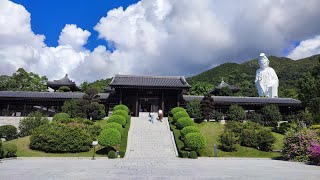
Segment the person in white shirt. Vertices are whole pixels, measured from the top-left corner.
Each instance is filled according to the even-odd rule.
[[[158,117],[159,121],[163,122],[162,121],[163,115],[163,112],[160,108],[158,112]]]

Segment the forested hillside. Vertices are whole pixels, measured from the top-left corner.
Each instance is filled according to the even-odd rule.
[[[241,89],[241,91],[232,95],[245,96],[258,96],[255,86],[254,82],[255,78],[255,72],[259,67],[257,59],[254,59],[240,64],[234,63],[225,63],[221,65],[204,72],[192,77],[187,78],[187,80],[193,87],[190,92],[194,92],[192,94],[198,94],[193,90],[196,88],[201,90],[201,86],[206,86],[207,89],[212,88],[220,83],[223,77],[224,81],[230,84],[239,86]],[[272,56],[268,57],[270,61],[270,67],[274,68],[279,78],[279,97],[287,97],[298,98],[298,86],[299,80],[302,76],[302,74],[306,72],[311,68],[319,62],[320,55],[316,55],[310,57],[299,60],[293,60],[288,58]],[[199,91],[195,91],[200,95]]]

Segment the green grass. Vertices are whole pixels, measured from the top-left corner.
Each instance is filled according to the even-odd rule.
[[[91,150],[87,152],[73,153],[46,153],[42,151],[39,151],[33,150],[29,148],[30,140],[30,136],[29,136],[21,138],[5,142],[3,143],[12,143],[17,145],[18,149],[17,153],[15,154],[19,157],[92,157],[93,155],[93,148],[89,149]],[[129,120],[125,127],[122,136],[122,141],[119,147],[115,148],[120,151],[122,158],[125,154],[127,143],[128,131],[130,127],[130,122]],[[109,151],[109,149],[107,149],[99,145],[97,146],[96,147],[96,152],[95,156],[98,157],[107,157],[107,151]],[[102,127],[102,129],[106,126],[107,122],[107,120],[102,120],[94,122]]]
[[[201,130],[201,131],[204,136],[206,137],[207,141],[207,146],[204,148],[198,151],[201,157],[213,157],[214,155],[214,144],[216,144],[217,148],[219,144],[218,139],[219,135],[223,132],[224,126],[217,122],[203,122],[195,125]],[[263,158],[275,158],[280,156],[280,153],[276,152],[268,152],[260,151],[256,149],[247,147],[239,146],[237,151],[235,152],[225,152],[219,149],[218,150],[218,157],[242,157]],[[273,134],[276,138],[276,143],[274,144],[274,148],[275,150],[279,150],[282,148],[283,144],[283,135],[277,133],[273,133]],[[174,132],[175,137],[177,146],[180,150],[182,146],[183,148],[183,143],[179,138],[180,134],[179,130],[175,129],[175,126],[171,125],[171,128]]]

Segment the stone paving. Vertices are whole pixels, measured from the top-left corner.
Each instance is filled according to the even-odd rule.
[[[307,165],[300,163],[280,161],[267,159],[225,158],[200,158],[195,160],[191,159],[182,159],[178,158],[172,159],[147,159],[149,158],[140,159],[136,158],[132,159],[114,159],[98,158],[97,160],[74,158],[20,158],[11,160],[3,160],[0,164],[0,180],[13,179],[33,180],[42,179],[140,179],[230,179],[286,179],[290,180],[299,179],[303,180],[308,179],[319,179],[320,175],[320,166],[315,166]]]
[[[154,123],[148,121],[148,113],[140,113],[138,117],[132,117],[131,122],[128,138],[128,142],[125,159],[140,158],[162,158],[160,159],[176,158],[173,138],[172,140],[171,136],[171,131],[170,131],[167,118],[163,118],[162,122],[155,120]],[[155,112],[153,116],[158,116]]]
[[[214,158],[182,159],[176,157],[172,138],[170,136],[170,132],[166,117],[163,122],[154,121],[154,124],[148,121],[148,114],[143,114],[138,118],[132,118],[131,128],[129,132],[129,137],[126,156],[122,159],[111,159],[99,157],[95,161],[90,158],[27,158],[5,159],[0,161],[0,180],[13,179],[33,180],[42,179],[126,179],[217,179],[288,179],[292,180],[297,179],[319,179],[320,175],[320,166],[306,165],[302,163],[279,161],[278,160],[249,158]]]

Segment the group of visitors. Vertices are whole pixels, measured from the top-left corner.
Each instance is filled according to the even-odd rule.
[[[163,112],[160,108],[158,112],[158,116],[157,120],[161,122],[162,122],[163,114]],[[149,121],[153,123],[154,123],[155,119],[154,113],[149,112]]]

